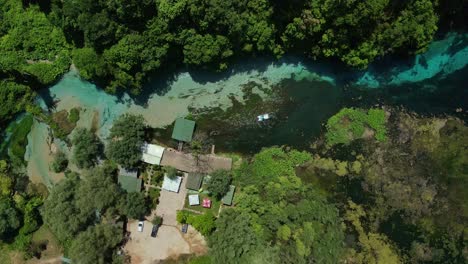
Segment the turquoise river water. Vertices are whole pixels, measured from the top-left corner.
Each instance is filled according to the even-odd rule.
[[[284,144],[304,149],[318,136],[326,120],[344,106],[398,105],[423,114],[453,114],[465,119],[467,115],[468,35],[450,33],[443,39],[433,42],[427,52],[404,61],[384,58],[370,66],[368,70],[361,72],[352,71],[326,63],[313,63],[290,57],[277,61],[257,59],[248,60],[232,66],[228,72],[220,74],[184,71],[168,76],[155,78],[146,85],[144,94],[135,99],[124,93],[118,96],[108,94],[95,85],[80,78],[77,71],[70,71],[55,85],[41,92],[38,101],[46,110],[53,106],[54,111],[81,107],[79,127],[97,126],[97,134],[105,141],[113,120],[124,113],[142,114],[150,126],[160,128],[171,124],[175,118],[193,113],[200,117],[198,128],[210,135],[218,150],[246,153],[254,153],[262,147]],[[29,142],[25,158],[29,161],[28,172],[33,181],[41,181],[49,185],[62,176],[50,173],[48,165],[51,159],[51,149],[47,143],[48,127],[36,121],[29,136]],[[258,124],[255,120],[257,114],[269,112],[274,118],[266,124]],[[69,151],[64,143],[56,141],[54,147]]]

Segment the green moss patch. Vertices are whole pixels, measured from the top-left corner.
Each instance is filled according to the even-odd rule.
[[[325,136],[327,145],[332,146],[336,144],[348,144],[354,140],[360,138],[374,138],[379,141],[384,142],[387,138],[387,133],[385,125],[386,121],[385,111],[381,109],[370,109],[367,111],[362,109],[344,108],[342,110],[328,120],[326,125],[327,131]]]

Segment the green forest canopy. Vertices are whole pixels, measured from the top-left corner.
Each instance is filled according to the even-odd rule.
[[[241,0],[133,0],[61,1],[57,0],[35,1],[0,0],[2,22],[0,26],[0,52],[5,55],[0,58],[0,73],[12,76],[30,76],[42,84],[49,84],[64,72],[72,62],[79,68],[82,77],[103,83],[108,90],[127,89],[133,93],[139,93],[142,85],[148,75],[166,68],[184,64],[189,66],[204,67],[220,70],[226,69],[232,58],[255,55],[271,55],[279,57],[288,52],[299,52],[313,58],[335,58],[352,67],[364,68],[377,57],[394,53],[406,55],[424,51],[433,38],[438,26],[438,1],[430,0],[397,1],[385,0],[343,1],[319,0],[277,1],[257,0],[253,1]]]

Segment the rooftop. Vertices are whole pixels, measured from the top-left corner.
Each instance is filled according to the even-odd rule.
[[[186,188],[192,190],[198,191],[201,188],[204,175],[200,173],[189,173],[187,177]]]
[[[235,187],[234,185],[230,185],[229,187],[229,191],[222,197],[222,200],[223,204],[228,205],[232,205],[234,193],[235,191]]]
[[[189,203],[191,206],[195,205],[199,205],[200,203],[199,199],[199,195],[197,194],[192,194],[194,195],[190,195],[188,196],[189,202]]]
[[[178,193],[179,191],[182,180],[182,177],[178,176],[176,178],[172,179],[167,176],[167,174],[165,174],[162,186],[162,189],[169,191]]]
[[[141,190],[142,184],[142,180],[132,176],[120,175],[118,177],[118,182],[123,189],[130,193],[131,192],[140,192]]]
[[[165,149],[164,147],[158,145],[145,143],[142,148],[142,160],[147,163],[155,165],[160,165],[161,160]]]
[[[137,178],[138,176],[138,170],[131,170],[120,167],[119,170],[119,175],[123,176],[127,176]]]
[[[193,134],[195,127],[195,121],[190,120],[182,118],[177,118],[179,119],[176,119],[172,135],[172,138],[179,141],[190,142],[192,139]]]

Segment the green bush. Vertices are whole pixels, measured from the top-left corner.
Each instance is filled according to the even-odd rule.
[[[203,235],[206,236],[210,234],[215,229],[216,225],[215,220],[217,219],[211,213],[207,212],[206,214],[200,215],[193,214],[189,215],[187,219],[187,223],[191,225],[198,231]]]
[[[178,222],[182,224],[188,223],[187,222],[187,220],[190,215],[190,212],[183,210],[179,211],[178,210],[176,216],[177,222]]]
[[[56,173],[64,172],[68,165],[68,160],[66,156],[63,152],[59,151],[55,154],[54,159],[51,164],[52,172],[53,170]]]
[[[25,117],[17,124],[12,132],[12,135],[10,141],[10,156],[17,160],[23,160],[24,158],[26,147],[28,143],[27,136],[31,129],[33,122],[33,117],[29,115]]]
[[[80,113],[78,108],[72,108],[70,111],[68,118],[68,121],[72,123],[76,123],[79,119],[80,117]]]
[[[161,225],[163,221],[162,217],[158,216],[154,216],[154,218],[152,220],[152,224],[156,226],[157,226]]]
[[[210,192],[210,195],[218,199],[218,200],[222,198],[229,190],[229,186],[232,180],[232,177],[230,172],[226,170],[218,170],[210,174],[210,179],[207,185],[207,191]]]
[[[326,125],[327,131],[325,135],[327,144],[329,147],[338,144],[348,144],[354,140],[362,137],[366,129],[372,129],[374,132],[374,138],[377,140],[382,142],[386,140],[386,129],[385,124],[386,122],[385,111],[381,109],[369,109],[367,113],[366,111],[361,109],[348,108],[344,108],[328,120]]]

